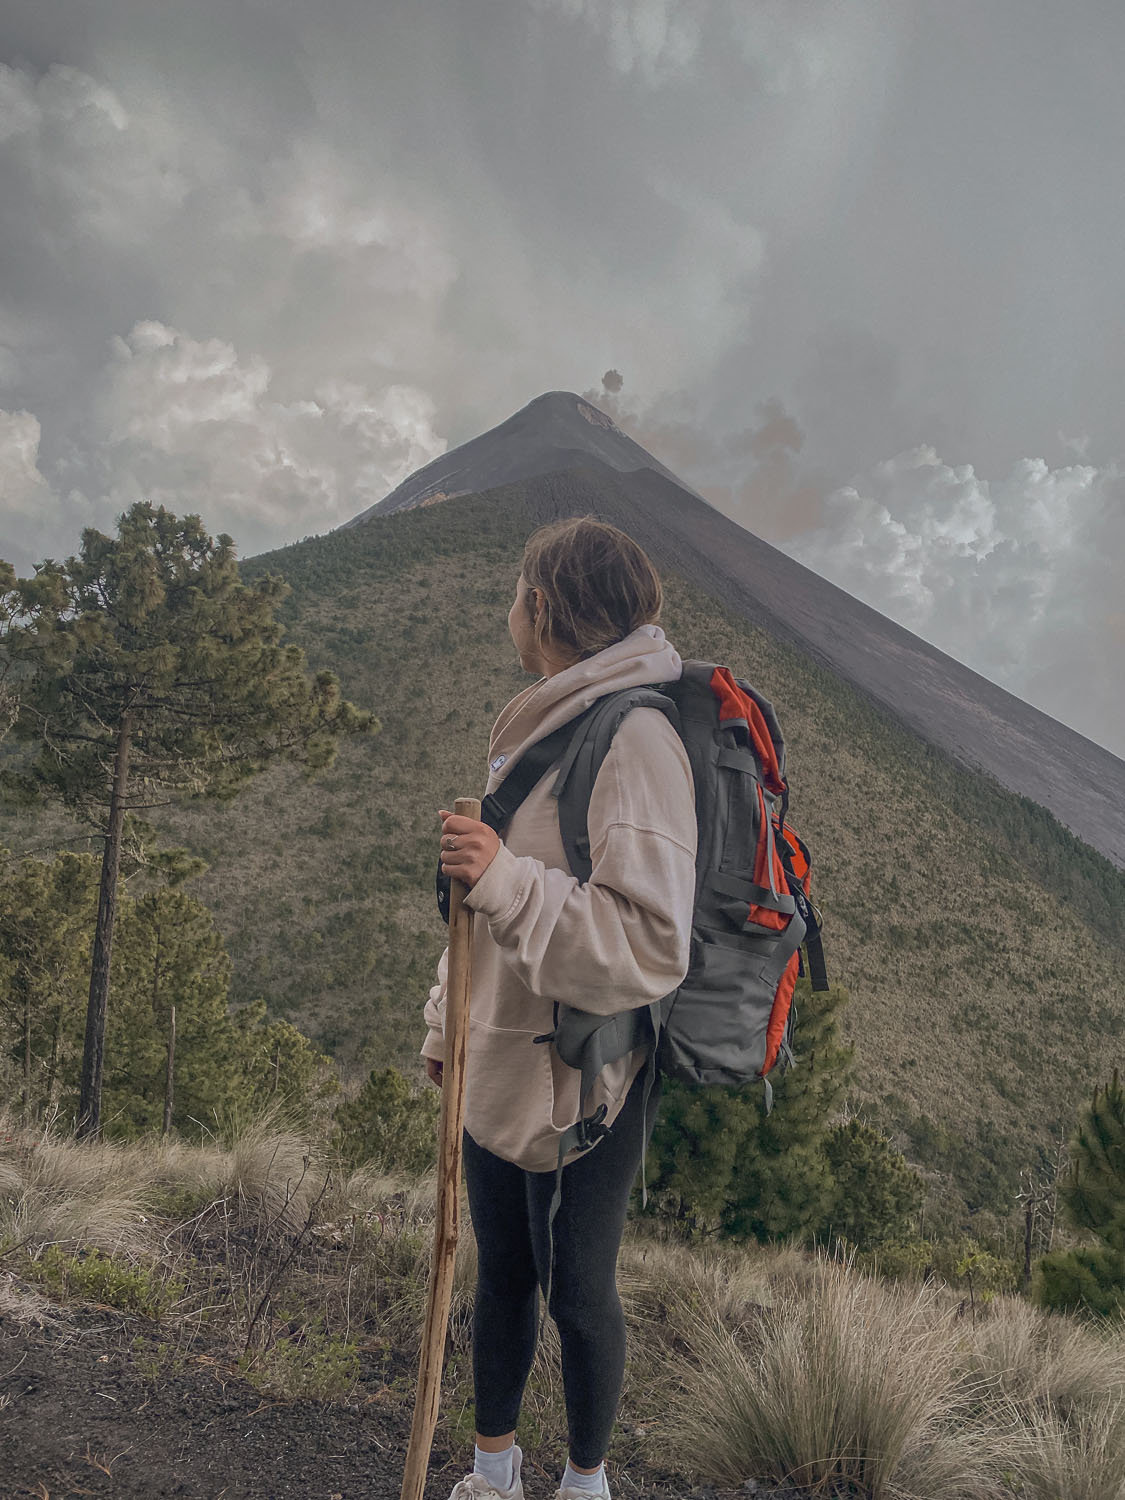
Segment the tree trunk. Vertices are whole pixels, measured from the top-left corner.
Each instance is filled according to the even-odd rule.
[[[55,1011],[51,1047],[45,1091],[45,1097],[48,1107],[53,1103],[59,1062],[65,1005],[65,998],[61,993]]]
[[[162,1137],[167,1137],[171,1128],[173,1109],[174,1081],[174,1062],[176,1038],[176,1008],[174,1004],[170,1008],[170,1014],[167,1047],[167,1060],[165,1084]]]
[[[24,1126],[30,1126],[32,1113],[32,1007],[30,986],[26,987],[24,997],[24,1038],[22,1118]]]
[[[122,719],[115,756],[114,777],[104,844],[97,919],[94,942],[81,1078],[81,1086],[76,1139],[97,1138],[100,1133],[104,1047],[113,935],[130,750],[133,727],[132,715],[126,711]]]
[[[1025,1211],[1025,1238],[1022,1289],[1025,1294],[1030,1290],[1032,1275],[1032,1249],[1036,1202],[1033,1194],[1029,1193]]]

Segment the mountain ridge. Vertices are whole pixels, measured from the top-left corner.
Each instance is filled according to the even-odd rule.
[[[569,473],[585,473],[594,494],[614,492],[609,514],[666,566],[675,566],[707,589],[721,583],[724,595],[746,619],[775,631],[846,680],[922,738],[967,767],[993,776],[1002,786],[1046,808],[1070,831],[1121,869],[1125,869],[1125,761],[990,680],[820,576],[718,510],[626,434],[591,402],[570,392],[553,391],[535,398],[505,421],[425,465],[382,500],[338,529],[352,529],[404,511]],[[551,516],[572,513],[563,504]]]
[[[1121,869],[1125,869],[1125,761],[953,658],[686,492],[659,493],[668,481],[639,473],[615,476],[617,488],[642,490],[632,512],[632,533],[661,560],[709,589],[722,580],[744,618],[773,630],[835,672],[915,732],[969,768],[986,772],[1007,788],[1049,809],[1067,828]],[[672,546],[660,533],[664,528],[675,538]]]
[[[569,391],[549,391],[535,398],[500,424],[444,453],[414,472],[379,502],[355,516],[338,529],[349,529],[372,519],[568,469],[585,456],[595,458],[620,473],[650,468],[694,496],[693,490],[618,427],[609,416],[592,403]]]
[[[964,768],[769,624],[753,623],[708,564],[659,524],[659,508],[645,520],[656,542],[709,572],[706,589],[663,560],[666,630],[683,655],[724,659],[774,701],[788,741],[793,819],[813,851],[832,979],[852,992],[844,1026],[858,1048],[854,1106],[891,1131],[920,1166],[958,1184],[966,1203],[1005,1212],[1020,1170],[1053,1162],[1058,1139],[1125,1034],[1125,876],[1037,805]],[[230,938],[239,1002],[259,994],[347,1061],[416,1067],[419,1015],[444,935],[432,907],[434,809],[482,786],[490,723],[528,680],[517,668],[505,625],[524,538],[545,520],[594,511],[640,535],[639,507],[652,507],[652,476],[610,475],[593,467],[490,491],[446,507],[414,508],[375,524],[310,540],[246,565],[247,576],[279,572],[293,586],[282,617],[313,668],[338,670],[345,695],[378,711],[383,733],[343,749],[337,772],[307,789],[295,773],[246,789],[218,836],[207,808],[177,808],[168,832],[213,865],[204,882]]]

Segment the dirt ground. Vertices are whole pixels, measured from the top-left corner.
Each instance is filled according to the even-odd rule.
[[[358,1387],[367,1393],[354,1402],[277,1401],[266,1398],[217,1359],[199,1352],[154,1366],[156,1341],[149,1325],[113,1310],[69,1311],[61,1321],[41,1328],[0,1320],[0,1500],[66,1500],[77,1496],[194,1500],[398,1500],[410,1419],[409,1402],[388,1383],[403,1372],[368,1362]],[[777,1492],[747,1487],[734,1493],[692,1488],[672,1476],[642,1468],[616,1471],[610,1466],[614,1500],[666,1500],[689,1495],[698,1500],[747,1500],[748,1495],[784,1500]],[[445,1452],[438,1442],[433,1454],[425,1500],[444,1500],[465,1469],[465,1454]],[[551,1500],[559,1478],[526,1455],[523,1476],[528,1500]]]

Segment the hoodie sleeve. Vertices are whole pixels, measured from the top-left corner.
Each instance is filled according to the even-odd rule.
[[[444,1062],[444,1018],[447,984],[448,946],[443,952],[439,960],[435,985],[430,989],[424,1012],[428,1032],[421,1050],[422,1058]]]
[[[487,919],[491,935],[522,984],[536,995],[598,1014],[608,1014],[664,997],[679,985],[687,971],[695,884],[696,824],[692,775],[684,746],[668,720],[656,709],[636,709],[622,722],[595,783],[588,815],[593,871],[585,885],[567,871],[548,867],[534,857],[514,855],[504,844],[467,897],[467,904]]]

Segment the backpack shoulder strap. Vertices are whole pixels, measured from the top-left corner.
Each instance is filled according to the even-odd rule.
[[[677,707],[670,697],[658,688],[645,686],[621,690],[600,700],[571,741],[552,788],[552,794],[558,801],[560,831],[570,870],[584,884],[592,873],[591,849],[588,826],[588,809],[595,781],[621,722],[636,707],[651,707],[663,713],[678,731],[680,726]]]
[[[528,748],[505,779],[489,794],[482,799],[481,821],[497,831],[507,823],[540,780],[566,752],[572,739],[581,732],[581,722],[594,710],[588,710],[577,722],[571,721]]]
[[[561,758],[565,758],[572,741],[583,738],[587,721],[598,711],[600,699],[575,720],[569,721],[551,734],[530,746],[496,789],[482,799],[481,821],[498,832],[505,826],[541,779]],[[439,914],[448,925],[450,905],[450,878],[443,874],[439,855],[436,874],[435,893]]]

